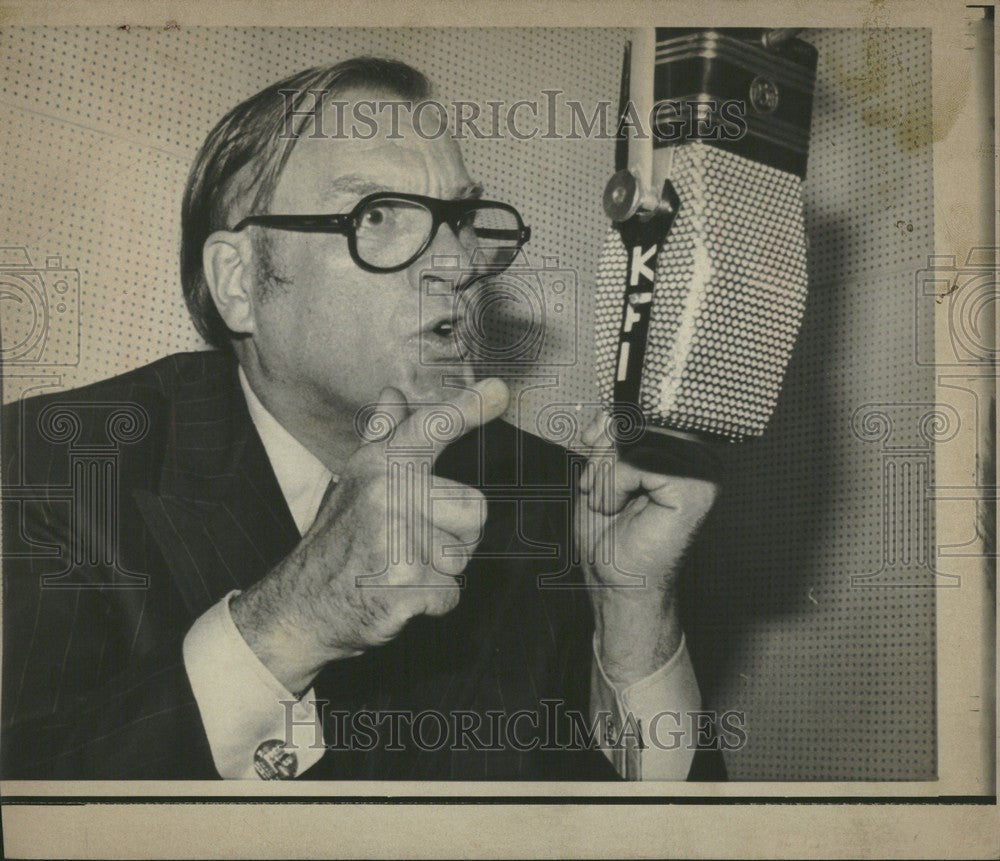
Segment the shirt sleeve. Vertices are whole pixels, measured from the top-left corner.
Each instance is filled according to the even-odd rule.
[[[216,769],[224,779],[287,779],[301,774],[317,762],[325,752],[321,720],[312,689],[298,699],[283,686],[260,661],[241,635],[230,614],[229,601],[240,592],[232,591],[196,620],[183,641],[183,661],[201,716]]]
[[[596,638],[593,644],[591,696],[591,712],[604,726],[601,749],[621,776],[628,780],[686,780],[692,764],[698,735],[701,694],[686,645],[683,637],[677,651],[658,671],[628,686],[617,686],[607,678],[598,656]]]

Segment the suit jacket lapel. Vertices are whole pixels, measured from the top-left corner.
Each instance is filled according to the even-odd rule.
[[[299,536],[261,442],[248,413],[233,359],[222,358],[197,378],[181,382],[168,405],[166,450],[156,490],[134,490],[134,498],[155,539],[192,617],[200,614],[229,590],[245,588],[260,578],[298,543]]]

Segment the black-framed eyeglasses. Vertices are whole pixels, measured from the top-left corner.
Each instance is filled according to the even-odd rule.
[[[444,200],[420,195],[390,192],[378,192],[364,196],[349,213],[306,215],[254,215],[243,219],[232,229],[237,232],[251,225],[294,231],[342,234],[347,237],[349,250],[355,263],[367,271],[385,273],[400,271],[418,259],[432,243],[441,224],[448,224],[460,243],[472,254],[472,264],[493,271],[508,267],[524,243],[530,239],[530,227],[526,226],[515,208],[503,202],[477,199]]]

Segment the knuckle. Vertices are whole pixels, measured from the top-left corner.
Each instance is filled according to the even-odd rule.
[[[387,491],[384,480],[372,477],[364,481],[359,488],[358,496],[366,505],[373,506],[383,506],[387,497]]]
[[[456,608],[460,600],[460,592],[457,586],[443,587],[433,590],[433,594],[427,596],[425,608],[424,612],[428,615],[435,616],[443,615]]]
[[[362,473],[367,471],[371,466],[380,462],[385,457],[379,446],[371,444],[359,446],[349,459],[345,467],[345,473],[351,474],[357,472]]]
[[[443,549],[436,554],[432,565],[433,571],[440,575],[451,577],[457,576],[463,572],[469,561],[469,554],[463,549],[449,549],[447,552]]]
[[[464,499],[467,506],[476,510],[486,507],[487,498],[481,489],[470,487],[466,491]]]
[[[445,612],[447,612],[457,607],[460,601],[460,592],[457,586],[444,592],[442,602]]]
[[[453,510],[462,523],[472,527],[481,525],[485,520],[488,505],[485,495],[479,490],[471,489],[459,499],[455,500]]]
[[[705,514],[713,505],[717,497],[719,489],[718,485],[713,482],[702,479],[687,479],[680,489],[682,504],[694,514]]]
[[[475,522],[474,527],[477,535],[481,534],[489,515],[489,510],[488,505],[484,503],[478,509],[475,514]]]
[[[364,629],[374,633],[377,639],[394,636],[396,632],[404,626],[408,620],[409,616],[399,602],[392,599],[391,590],[379,589],[369,589],[363,602],[362,625]]]
[[[430,518],[435,526],[447,527],[448,524],[471,526],[478,524],[485,518],[485,512],[487,508],[487,501],[485,497],[480,491],[469,488],[464,488],[460,494],[451,493],[443,498],[433,499],[430,509]]]

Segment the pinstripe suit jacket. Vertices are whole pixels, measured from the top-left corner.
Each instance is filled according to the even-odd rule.
[[[70,392],[36,398],[6,408],[3,415],[4,545],[2,777],[217,779],[197,707],[182,662],[181,641],[194,619],[231,589],[252,585],[300,540],[242,396],[233,359],[218,352],[174,355],[122,376]],[[562,587],[579,580],[570,560],[567,452],[498,420],[452,445],[438,460],[436,473],[480,487],[490,500],[488,521],[476,556],[467,568],[462,601],[443,619],[417,618],[389,646],[326,667],[314,684],[318,696],[336,710],[389,709],[454,711],[537,710],[542,699],[556,699],[586,714],[592,623],[586,593]],[[616,779],[598,750],[386,752],[384,744],[369,752],[328,751],[304,778],[403,779]],[[691,776],[718,778],[720,760],[699,753]]]

